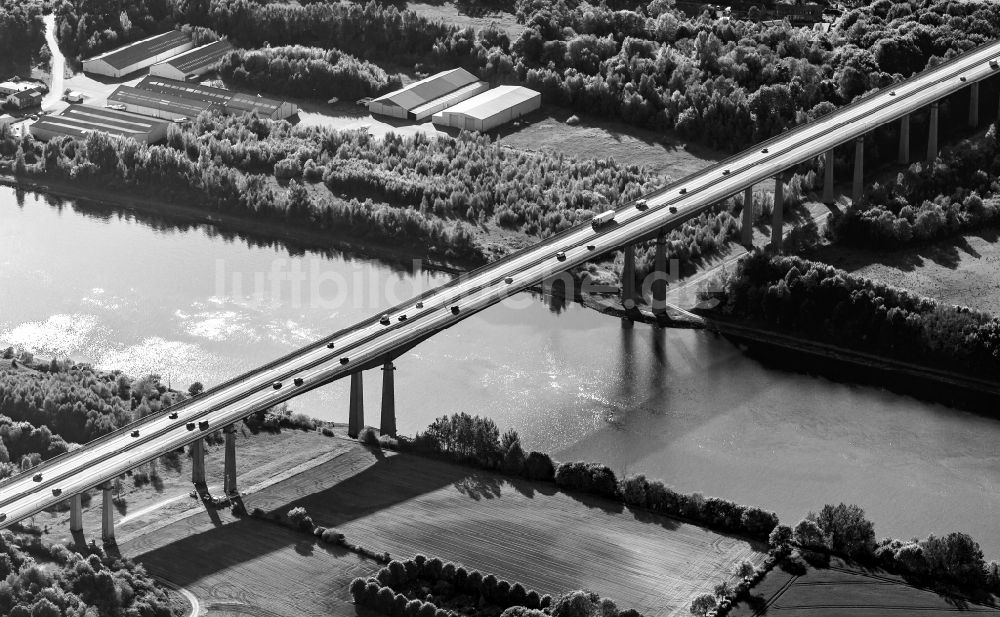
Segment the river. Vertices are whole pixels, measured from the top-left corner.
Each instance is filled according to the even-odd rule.
[[[623,331],[618,321],[573,305],[558,312],[539,299],[526,295],[479,313],[417,347],[396,361],[396,404],[400,432],[414,433],[439,415],[463,411],[491,416],[503,427],[516,427],[527,447],[551,451],[557,459],[603,460],[618,472],[660,477],[681,491],[699,491],[773,509],[789,524],[829,502],[859,503],[876,523],[876,534],[909,537],[963,529],[979,539],[988,557],[1000,558],[1000,537],[992,512],[1000,510],[1000,421],[875,389],[767,368],[723,339],[700,331],[658,330],[642,325]],[[445,274],[335,251],[309,252],[300,247],[264,246],[216,229],[102,207],[66,204],[0,186],[0,345],[22,345],[42,355],[60,355],[137,375],[154,371],[181,388],[196,380],[212,385],[446,280]],[[346,382],[342,381],[293,401],[292,407],[321,418],[347,422]],[[382,377],[370,370],[365,382],[368,422],[376,425]],[[300,283],[270,273],[304,272],[311,278]]]

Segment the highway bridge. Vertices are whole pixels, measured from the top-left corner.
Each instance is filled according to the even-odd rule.
[[[929,107],[927,157],[933,159],[937,152],[938,106],[943,97],[970,88],[969,123],[979,123],[979,82],[1000,71],[1000,42],[981,46],[812,122],[793,129],[617,209],[613,221],[603,226],[581,225],[545,239],[538,244],[459,277],[412,300],[393,307],[246,374],[241,375],[173,407],[144,418],[0,483],[0,527],[7,526],[69,499],[73,531],[82,530],[81,493],[96,487],[103,488],[103,535],[113,539],[114,525],[110,482],[123,473],[171,451],[190,445],[193,457],[193,482],[205,483],[203,438],[222,428],[226,436],[225,492],[236,492],[234,424],[249,415],[346,376],[351,376],[349,432],[355,436],[363,425],[362,376],[365,370],[383,366],[382,432],[395,433],[393,360],[428,337],[514,294],[611,251],[625,250],[622,294],[626,305],[635,297],[634,243],[657,240],[655,270],[666,275],[665,233],[728,198],[745,191],[747,203],[752,185],[774,178],[776,183],[771,242],[779,249],[783,214],[783,175],[795,165],[823,155],[829,159],[835,146],[855,142],[853,199],[861,197],[864,135],[880,125],[900,120],[900,161],[909,161],[909,115]],[[743,208],[743,243],[751,243],[752,208]],[[824,199],[833,200],[833,165],[826,164]],[[654,304],[665,289],[654,287]]]

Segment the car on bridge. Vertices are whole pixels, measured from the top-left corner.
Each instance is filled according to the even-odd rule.
[[[32,477],[33,481],[37,482],[41,482],[43,478],[42,474],[41,473],[37,473]]]
[[[648,209],[648,203],[646,199],[643,198],[636,200],[635,205],[636,209],[640,211],[644,211]]]
[[[295,386],[302,386],[304,382],[304,379],[300,377],[296,377],[293,382]]]
[[[389,314],[387,313],[382,315],[379,321],[379,323],[386,326],[391,324],[391,320]]]
[[[272,388],[275,390],[279,390],[282,386],[282,382],[278,381],[276,381],[272,383]]]

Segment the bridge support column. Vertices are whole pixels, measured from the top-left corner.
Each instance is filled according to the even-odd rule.
[[[364,426],[363,382],[363,373],[359,371],[351,374],[350,402],[348,435],[353,438],[356,438]]]
[[[863,195],[864,137],[858,137],[855,142],[854,169],[854,173],[852,189],[852,205],[857,206],[861,201]]]
[[[624,254],[621,287],[621,298],[623,305],[626,309],[632,309],[635,305],[635,248],[633,244],[629,244],[624,247],[623,256]]]
[[[382,401],[380,428],[380,434],[385,435],[396,436],[396,425],[394,391],[394,374],[395,368],[393,362],[389,359],[382,368],[383,374]]]
[[[224,494],[228,496],[237,494],[236,453],[236,427],[230,424],[223,429],[225,440],[224,481]]]
[[[936,159],[938,152],[938,126],[939,104],[936,102],[931,104],[930,110],[929,129],[927,149],[927,159],[930,163]]]
[[[655,251],[654,270],[654,277],[652,283],[652,307],[654,312],[661,313],[666,311],[666,296],[668,280],[668,276],[666,254],[666,231],[662,228],[657,235]]]
[[[82,515],[82,494],[76,494],[70,498],[70,528],[71,532],[80,532],[83,530]]]
[[[770,247],[774,253],[781,253],[781,248],[783,235],[782,231],[783,225],[784,180],[782,174],[778,174],[775,178],[774,198],[773,202]]]
[[[979,82],[973,82],[970,87],[969,119],[968,120],[969,126],[973,128],[978,127],[979,123]]]
[[[742,245],[751,251],[753,247],[753,196],[752,187],[747,187],[744,192],[742,219],[741,239]]]
[[[190,450],[192,462],[192,482],[197,485],[206,483],[204,443],[204,439],[200,438],[190,444]]]
[[[900,133],[898,151],[898,164],[905,165],[909,163],[910,155],[910,115],[908,114],[900,118]]]
[[[833,189],[834,177],[834,149],[829,149],[824,156],[824,185],[822,201],[826,204],[832,204],[834,201],[834,193]]]
[[[114,540],[114,509],[112,493],[112,484],[107,482],[100,486],[103,498],[102,503],[102,539],[106,542]]]

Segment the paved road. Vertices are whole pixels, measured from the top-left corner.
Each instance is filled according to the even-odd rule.
[[[67,498],[249,415],[364,368],[371,368],[457,322],[551,276],[637,240],[653,237],[662,228],[675,228],[721,200],[892,120],[925,106],[996,72],[988,62],[1000,57],[1000,43],[993,43],[965,54],[938,67],[757,146],[670,185],[647,197],[648,209],[641,211],[632,203],[617,210],[614,222],[595,231],[589,224],[572,228],[532,247],[453,280],[389,311],[390,325],[380,325],[377,315],[169,409],[94,441],[73,452],[58,456],[26,473],[0,482],[0,513],[6,516],[0,527],[22,519]],[[208,422],[204,427],[186,428],[195,422]],[[293,378],[303,379],[301,386],[293,385]],[[564,251],[564,260],[557,259],[556,251]],[[271,386],[275,381],[283,383],[278,390]],[[42,474],[39,482],[32,479],[33,474]]]

